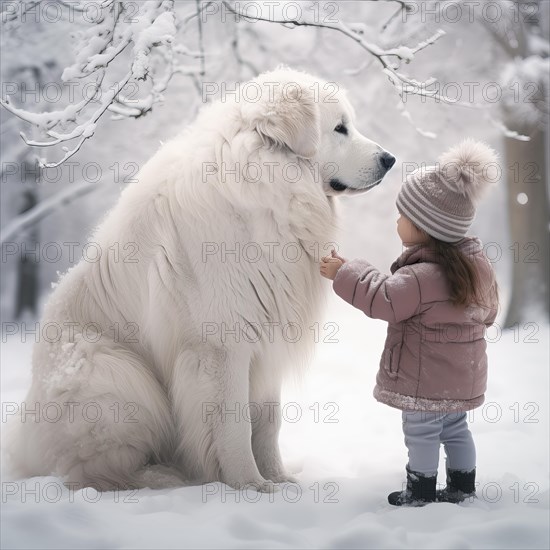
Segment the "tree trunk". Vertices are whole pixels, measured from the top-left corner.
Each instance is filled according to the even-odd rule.
[[[507,138],[505,146],[509,220],[511,241],[508,250],[502,252],[511,254],[513,265],[511,297],[505,321],[505,327],[550,316],[550,294],[549,290],[550,268],[550,236],[549,229],[550,215],[548,185],[548,171],[546,163],[545,153],[548,142],[546,132],[539,128],[518,130],[532,137],[528,142]]]
[[[38,234],[35,226],[26,231],[26,237],[21,240],[21,246],[25,245],[27,250],[36,251],[36,253],[22,254],[19,262],[17,284],[18,284],[16,304],[15,318],[19,319],[24,311],[28,308],[35,316],[37,312],[39,261],[40,255],[40,244],[38,241]],[[25,203],[20,213],[21,214],[34,207],[37,203],[36,194],[34,190],[30,189],[24,192],[24,197]]]

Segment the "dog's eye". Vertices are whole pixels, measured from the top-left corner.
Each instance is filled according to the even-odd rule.
[[[334,132],[335,131],[342,134],[347,135],[348,133],[347,127],[344,124],[340,123],[334,128]]]

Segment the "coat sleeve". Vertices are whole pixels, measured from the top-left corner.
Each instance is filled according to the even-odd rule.
[[[383,274],[368,262],[361,259],[354,259],[343,264],[338,271],[333,282],[333,289],[340,297],[372,318],[385,320],[390,323],[397,323],[409,318],[418,313],[421,303],[420,287],[416,276],[410,268],[406,266],[400,269],[390,276]]]

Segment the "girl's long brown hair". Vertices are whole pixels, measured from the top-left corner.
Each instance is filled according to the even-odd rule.
[[[446,242],[430,237],[430,247],[434,249],[435,253],[449,283],[450,289],[450,301],[456,305],[466,306],[474,303],[482,306],[482,298],[479,293],[479,276],[473,261],[460,251],[454,244]]]

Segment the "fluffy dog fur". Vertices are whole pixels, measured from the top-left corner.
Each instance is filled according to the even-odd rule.
[[[327,254],[334,239],[336,195],[360,193],[379,183],[394,158],[354,129],[354,113],[344,91],[302,72],[280,67],[249,82],[248,97],[260,88],[261,96],[254,100],[232,96],[205,106],[193,124],[161,147],[141,170],[137,182],[129,185],[90,239],[102,248],[99,262],[82,261],[64,275],[46,305],[42,321],[63,329],[60,336],[41,341],[34,347],[32,385],[24,404],[30,409],[39,404],[41,419],[18,422],[10,449],[15,465],[22,476],[56,474],[73,483],[105,490],[121,487],[153,487],[220,480],[236,488],[250,483],[263,492],[273,490],[273,484],[292,479],[284,470],[278,446],[281,381],[307,364],[313,342],[308,328],[319,319],[322,290],[328,288],[318,273],[319,255]],[[54,421],[44,420],[46,406],[49,417],[60,416]],[[298,327],[299,339],[288,327]]]

